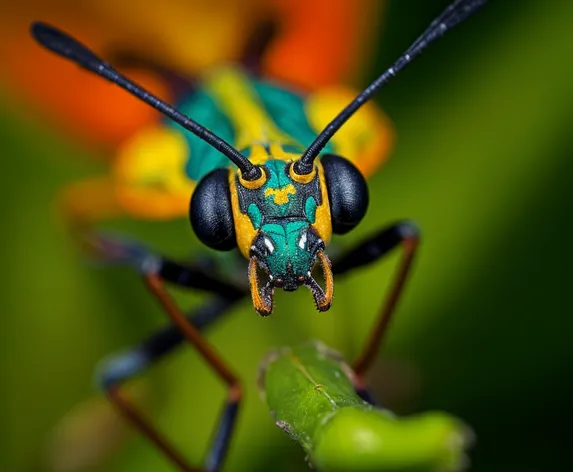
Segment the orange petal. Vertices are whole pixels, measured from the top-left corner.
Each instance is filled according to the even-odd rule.
[[[360,68],[361,59],[367,56],[370,41],[378,24],[384,2],[371,0],[358,2],[353,0],[315,0],[311,2],[304,0],[274,0],[283,23],[282,32],[264,62],[264,70],[271,76],[308,89],[314,89],[324,86],[347,81],[357,75],[356,70]]]
[[[125,140],[137,130],[160,119],[160,114],[150,107],[121,89],[44,50],[30,39],[23,37],[19,43],[14,44],[5,61],[6,66],[9,70],[13,89],[37,105],[50,119],[54,119],[57,125],[76,136],[91,143],[103,144],[108,147],[114,147]],[[171,100],[168,88],[158,76],[149,72],[135,71],[128,73],[130,77],[164,99]],[[82,37],[82,41],[89,44],[89,38]]]

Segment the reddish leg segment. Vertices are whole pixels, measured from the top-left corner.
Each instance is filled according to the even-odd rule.
[[[106,393],[111,401],[127,419],[176,465],[181,470],[186,472],[205,471],[216,471],[220,469],[229,445],[242,393],[241,387],[238,379],[207,340],[203,337],[199,331],[184,315],[168,293],[160,276],[153,271],[144,275],[145,282],[150,291],[158,300],[173,324],[177,327],[184,337],[199,353],[204,360],[217,374],[224,381],[228,388],[228,398],[219,422],[219,426],[211,446],[209,454],[204,467],[194,467],[188,464],[181,454],[174,448],[149,420],[144,417],[120,392],[119,386],[115,384],[106,386]]]
[[[386,332],[400,296],[402,292],[420,241],[419,231],[416,225],[408,221],[397,223],[381,231],[352,249],[334,262],[332,268],[335,276],[376,261],[400,244],[403,248],[403,254],[388,294],[381,307],[373,328],[361,351],[351,366],[356,374],[356,390],[364,399],[371,402],[371,399],[366,390],[364,375],[375,359]]]

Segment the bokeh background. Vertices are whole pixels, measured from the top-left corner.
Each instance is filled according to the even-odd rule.
[[[424,238],[419,258],[380,358],[370,377],[376,395],[390,408],[404,414],[439,408],[463,418],[476,432],[477,442],[471,453],[473,470],[493,472],[571,470],[570,431],[573,365],[571,292],[573,179],[573,58],[573,3],[568,0],[544,2],[494,0],[473,19],[447,35],[376,98],[395,124],[397,139],[392,158],[370,182],[371,208],[363,223],[352,233],[335,241],[345,248],[392,220],[408,217],[420,223]],[[53,201],[65,184],[104,172],[116,142],[154,114],[128,104],[113,87],[95,85],[62,61],[51,62],[26,39],[26,23],[34,18],[56,21],[101,50],[110,45],[126,45],[189,74],[213,62],[235,57],[257,22],[272,15],[284,22],[284,48],[271,49],[265,66],[268,74],[309,88],[335,79],[357,86],[363,86],[390,64],[446,5],[448,0],[329,1],[331,17],[300,2],[163,1],[158,3],[37,1],[24,0],[0,6],[0,211],[4,228],[0,233],[0,312],[0,471],[169,471],[173,469],[146,441],[117,422],[97,394],[92,381],[94,367],[103,356],[137,343],[166,320],[139,280],[129,269],[97,267],[84,259],[63,226]],[[336,299],[331,311],[318,315],[307,291],[277,295],[274,316],[261,320],[246,302],[207,334],[244,380],[246,399],[225,471],[303,470],[303,453],[275,426],[256,390],[258,360],[272,347],[319,338],[351,357],[359,351],[397,258],[393,258],[336,283]],[[201,458],[226,392],[188,347],[181,349],[132,386],[149,414],[195,464]],[[135,234],[174,257],[188,258],[203,251],[185,221],[149,223],[121,221],[109,226]],[[177,297],[186,307],[198,303],[204,296],[177,292]],[[107,94],[114,96],[116,108],[99,106]]]

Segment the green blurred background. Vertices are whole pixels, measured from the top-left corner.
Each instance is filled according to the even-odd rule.
[[[477,442],[471,454],[474,471],[532,471],[569,470],[573,460],[569,451],[573,364],[570,335],[573,325],[569,296],[573,255],[568,239],[572,231],[573,123],[573,1],[492,1],[481,13],[435,45],[376,99],[396,125],[398,142],[390,161],[370,182],[371,208],[360,228],[337,242],[346,247],[383,225],[405,216],[417,220],[423,231],[423,246],[379,362],[370,377],[376,394],[390,408],[405,413],[441,408],[466,420],[476,432]],[[75,405],[94,395],[93,370],[99,358],[136,343],[166,321],[134,273],[126,269],[101,269],[85,263],[54,214],[53,199],[62,185],[102,170],[90,151],[49,127],[6,88],[0,88],[0,207],[4,229],[0,234],[1,279],[0,358],[1,389],[0,394],[0,471],[49,470],[46,450],[55,425]],[[358,352],[395,264],[396,257],[337,282],[335,303],[329,313],[317,314],[307,291],[277,295],[274,316],[261,320],[247,302],[209,332],[209,337],[245,381],[246,399],[225,471],[303,470],[303,453],[274,425],[255,388],[258,360],[272,347],[319,338],[351,357]],[[186,347],[153,368],[144,380],[149,413],[195,463],[201,457],[225,394],[223,387]],[[443,0],[393,0],[385,14],[384,27],[378,29],[372,59],[359,75],[363,85],[390,64],[448,2]],[[82,470],[157,472],[174,470],[140,435],[131,434],[100,464]],[[185,258],[202,250],[186,223],[138,223],[122,221],[114,227],[132,232],[172,255]],[[190,306],[203,297],[178,292],[178,299]]]

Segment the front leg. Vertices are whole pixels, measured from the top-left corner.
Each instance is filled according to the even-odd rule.
[[[127,237],[92,231],[85,234],[89,241],[92,253],[99,260],[105,264],[125,266],[130,266],[137,272],[141,274],[155,273],[163,280],[177,286],[205,291],[220,295],[231,301],[241,299],[248,291],[245,278],[245,286],[236,280],[235,273],[227,274],[228,280],[222,280],[210,264],[206,263],[184,263],[173,260],[156,252],[134,239]]]
[[[357,376],[357,392],[365,391],[365,386],[363,380],[364,373],[370,366],[375,358],[386,331],[407,277],[420,240],[419,228],[412,222],[408,221],[400,221],[386,228],[364,241],[335,260],[332,265],[334,275],[342,274],[352,270],[375,262],[400,244],[403,248],[403,255],[388,294],[381,307],[373,329],[361,352],[354,362],[352,366]]]
[[[229,444],[239,406],[242,396],[242,389],[238,378],[214,348],[203,336],[200,332],[184,315],[167,291],[161,276],[151,269],[144,274],[144,280],[148,288],[163,308],[173,324],[177,327],[184,337],[203,359],[227,386],[228,396],[213,443],[210,453],[203,468],[181,468],[186,471],[201,471],[213,472],[219,470]],[[124,410],[128,417],[143,430],[151,427],[150,433],[155,432],[149,423],[137,421],[142,418],[130,416],[129,412]]]
[[[108,178],[81,183],[70,189],[64,196],[64,209],[72,233],[89,253],[105,264],[129,266],[142,275],[148,288],[159,301],[173,322],[154,334],[138,346],[106,360],[98,370],[98,382],[110,400],[128,420],[158,448],[179,470],[187,472],[204,471],[212,472],[220,469],[230,443],[242,394],[239,380],[199,332],[219,319],[233,306],[248,295],[248,288],[239,282],[221,280],[216,273],[204,264],[185,264],[174,261],[156,253],[134,239],[107,234],[96,229],[96,223],[105,218],[121,215],[121,209],[114,197],[113,184]],[[151,364],[173,351],[185,339],[196,349],[203,359],[222,379],[228,387],[228,396],[211,442],[208,455],[202,467],[194,467],[188,464],[181,453],[171,445],[147,418],[122,394],[121,387],[124,381],[142,372]],[[164,281],[183,287],[207,291],[215,294],[215,298],[185,317],[166,291]]]
[[[244,291],[239,298],[230,298],[221,293],[188,316],[184,316],[167,292],[161,276],[153,265],[148,265],[143,272],[144,281],[151,292],[158,300],[173,323],[162,329],[137,346],[105,360],[98,370],[98,382],[109,399],[125,418],[153,443],[180,470],[186,472],[203,471],[212,472],[220,470],[230,443],[241,398],[241,387],[239,381],[216,352],[199,332],[216,321],[249,293]],[[208,455],[202,467],[194,467],[188,464],[184,457],[122,392],[121,387],[125,381],[142,372],[153,363],[172,352],[183,340],[187,340],[199,353],[203,359],[222,379],[228,385],[228,396],[210,444]]]

